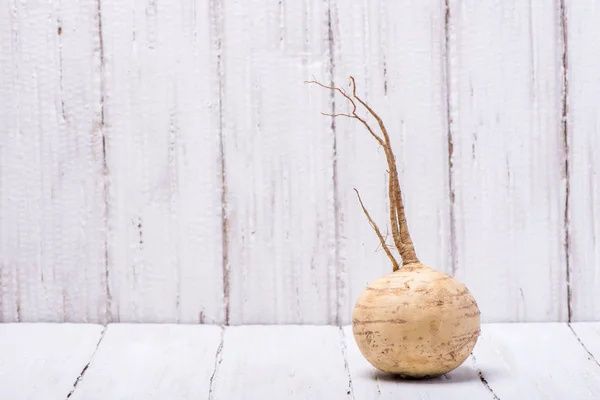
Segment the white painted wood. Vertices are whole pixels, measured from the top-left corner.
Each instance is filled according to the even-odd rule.
[[[546,321],[567,320],[566,263],[564,247],[565,182],[563,137],[561,119],[562,63],[559,3],[538,1],[476,2],[451,0],[449,26],[453,163],[452,174],[456,231],[456,276],[471,289],[481,309],[483,321]]]
[[[155,398],[162,399],[179,399],[208,398],[211,377],[215,367],[215,359],[221,340],[222,328],[215,326],[199,326],[160,324],[156,325],[144,324],[110,324],[103,340],[88,369],[76,388],[70,399],[77,400],[112,399],[117,400]]]
[[[335,84],[348,90],[348,75],[356,76],[359,97],[369,103],[384,121],[391,137],[397,161],[409,225],[418,255],[423,262],[441,271],[451,273],[450,207],[444,66],[442,59],[444,48],[444,2],[439,0],[420,2],[380,0],[371,2],[355,2],[351,4],[341,1],[332,2]],[[359,121],[345,118],[336,118],[337,184],[339,226],[339,266],[341,270],[340,323],[349,323],[351,311],[358,296],[368,282],[391,271],[391,265],[361,209],[353,189],[358,189],[371,215],[383,232],[389,232],[389,205],[387,191],[387,164],[382,150]],[[348,102],[338,94],[335,99],[335,112],[351,112]],[[378,132],[377,125],[373,118],[368,118],[369,123]],[[367,116],[366,110],[362,109],[360,115]],[[393,245],[390,232],[388,243]]]
[[[336,291],[334,189],[333,163],[334,137],[329,120],[318,113],[331,111],[330,94],[303,82],[314,77],[328,81],[330,67],[327,11],[325,2],[270,2],[252,0],[243,2],[225,1],[221,11],[223,16],[222,71],[223,97],[222,101],[226,191],[230,309],[232,324],[253,323],[330,323],[336,320]]]
[[[0,324],[0,398],[7,399],[38,400],[65,399],[70,392],[79,375],[90,360],[100,338],[103,327],[99,325],[83,324],[38,324],[18,323],[10,324]]]
[[[591,358],[597,363],[600,361],[600,322],[577,322],[575,323],[571,323],[570,325],[574,333],[581,342]]]
[[[100,122],[98,31],[96,0],[85,0],[77,3],[4,1],[0,5],[0,281],[0,321],[105,321],[105,290],[104,205],[102,171],[103,161]]]
[[[352,188],[359,188],[370,211],[383,229],[388,226],[384,154],[356,121],[323,117],[318,112],[347,111],[346,103],[323,89],[303,84],[307,78],[347,86],[347,75],[355,74],[361,94],[381,113],[393,136],[413,238],[422,261],[465,282],[477,299],[485,321],[566,321],[571,297],[571,318],[577,321],[600,319],[598,295],[600,252],[598,120],[596,111],[600,49],[596,43],[598,5],[590,1],[475,2],[450,0],[447,16],[444,1],[292,2],[183,0],[175,3],[83,0],[79,2],[27,2],[12,0],[0,3],[0,321],[155,322],[212,323],[349,323],[351,309],[366,283],[391,268],[359,206]],[[563,129],[563,47],[567,49],[567,151]],[[563,2],[566,14],[566,46],[561,31]],[[448,115],[451,120],[451,147],[448,142]],[[567,266],[572,290],[567,294]],[[565,207],[570,227],[565,229]]]
[[[493,399],[493,395],[484,385],[481,381],[471,358],[453,371],[440,377],[424,380],[403,380],[382,372],[372,367],[360,352],[354,339],[351,326],[344,326],[344,332],[348,367],[352,380],[353,395],[355,399],[436,399]]]
[[[103,327],[99,325],[47,324],[0,324],[0,398],[26,399],[64,399],[73,390],[71,398],[77,400],[155,398],[183,399],[196,398],[221,399],[308,398],[339,399],[494,399],[597,399],[600,395],[600,366],[594,357],[600,356],[600,323],[574,323],[571,330],[566,323],[484,324],[481,337],[471,358],[457,369],[442,377],[423,381],[400,380],[375,371],[362,356],[356,346],[349,325],[342,328],[318,326],[248,326],[227,328],[223,338],[221,327],[215,326],[128,324],[111,324],[102,336]]]
[[[600,263],[600,203],[600,119],[597,105],[600,100],[600,77],[598,73],[600,66],[600,44],[596,39],[600,31],[597,22],[600,15],[600,4],[593,1],[580,1],[566,0],[567,53],[568,61],[568,105],[567,124],[569,155],[569,262],[570,268],[572,321],[591,321],[600,319],[600,271],[598,267]]]
[[[242,326],[228,328],[225,332],[223,351],[216,375],[212,398],[218,399],[346,399],[350,397],[349,381],[341,348],[342,338],[338,327],[282,325],[278,326]]]
[[[112,320],[119,321],[207,323],[223,321],[225,317],[223,295],[221,205],[219,139],[219,79],[217,71],[218,45],[219,38],[213,26],[216,18],[208,2],[189,0],[174,3],[154,2],[127,2],[107,0],[102,2],[104,52],[105,56],[104,108],[109,180],[109,253]]]
[[[482,326],[482,335],[474,351],[477,366],[498,398],[503,399],[597,399],[600,395],[600,367],[589,356],[565,323],[531,323],[529,324],[491,324]]]

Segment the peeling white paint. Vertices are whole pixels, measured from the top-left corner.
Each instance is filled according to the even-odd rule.
[[[356,186],[380,228],[387,227],[386,168],[382,152],[356,121],[324,117],[318,113],[348,110],[343,98],[303,82],[312,78],[346,87],[349,74],[356,76],[359,92],[380,113],[392,135],[410,225],[418,254],[424,263],[462,279],[478,299],[484,321],[554,321],[598,319],[600,310],[597,300],[600,224],[595,95],[600,52],[593,47],[595,7],[573,1],[480,3],[464,0],[414,2],[382,0],[368,2],[185,0],[169,5],[154,1],[86,0],[78,3],[5,1],[0,6],[0,321],[19,321],[348,324],[355,299],[369,280],[392,270],[358,204],[353,190]]]

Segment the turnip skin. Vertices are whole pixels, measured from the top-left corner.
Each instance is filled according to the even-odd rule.
[[[480,331],[480,312],[475,300],[464,284],[449,276],[419,263],[405,265],[396,271],[376,279],[369,284],[359,297],[352,313],[352,324],[355,340],[363,356],[376,368],[384,372],[412,378],[433,377],[447,373],[458,367],[466,360],[476,344]]]

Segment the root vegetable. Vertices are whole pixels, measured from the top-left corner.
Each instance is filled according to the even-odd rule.
[[[392,272],[369,283],[364,291],[359,296],[352,313],[352,323],[354,338],[362,354],[375,368],[388,373],[414,378],[432,377],[447,373],[462,364],[473,350],[480,333],[480,312],[475,300],[469,291],[462,283],[450,276],[422,264],[417,257],[413,243],[409,233],[395,161],[389,136],[382,120],[367,103],[357,96],[355,80],[350,76],[350,94],[338,87],[328,86],[315,81],[308,82],[338,92],[349,102],[352,108],[351,113],[323,114],[327,116],[352,118],[360,122],[384,150],[389,170],[389,185],[390,221],[393,240],[402,260],[402,267],[396,260],[376,223],[372,220],[357,190],[358,201],[392,264]],[[377,133],[366,120],[357,113],[357,103],[361,105],[377,123],[381,134]]]

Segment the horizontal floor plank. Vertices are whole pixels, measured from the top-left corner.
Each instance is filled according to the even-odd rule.
[[[332,326],[245,326],[233,327],[226,329],[221,363],[217,372],[213,399],[249,399],[254,400],[277,399],[325,399],[330,400],[350,398],[349,380],[342,353],[342,339],[340,329]]]
[[[477,366],[493,391],[501,399],[526,399],[530,400],[541,399],[579,399],[600,399],[600,367],[593,361],[566,323],[541,323],[505,324],[487,324],[483,326],[481,337],[474,351]]]
[[[219,326],[197,325],[186,325],[110,324],[102,341],[85,374],[71,397],[74,400],[117,400],[154,398],[159,399],[205,399],[209,397],[210,380],[214,370],[217,351],[221,342],[222,330]]]
[[[101,325],[81,324],[19,323],[0,324],[0,399],[41,400],[65,399],[72,389],[75,382],[84,368],[89,362],[95,350],[103,329]]]
[[[589,354],[589,358],[598,364],[600,361],[600,322],[578,322],[576,323],[571,323],[571,328],[579,341]]]
[[[419,381],[400,380],[375,370],[360,353],[353,338],[351,327],[313,326],[239,326],[225,328],[203,325],[170,325],[114,324],[105,329],[100,325],[41,324],[0,324],[0,399],[25,399],[64,400],[78,382],[70,398],[76,400],[156,398],[247,399],[382,399],[599,399],[600,392],[600,323],[536,323],[484,324],[473,355],[460,367],[442,377]]]

